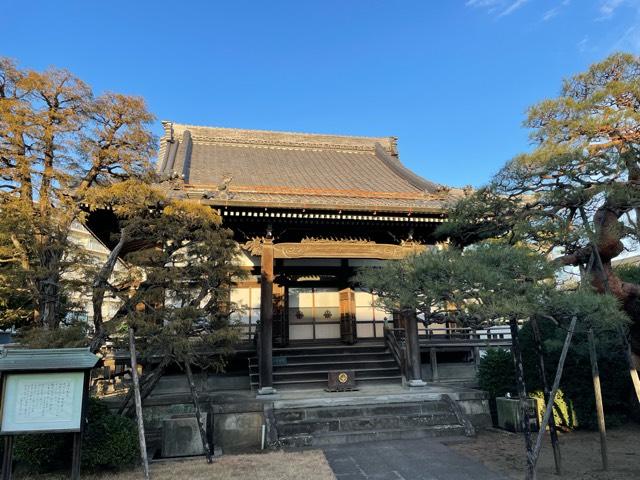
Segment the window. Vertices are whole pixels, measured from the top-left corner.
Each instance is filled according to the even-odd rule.
[[[244,332],[249,340],[254,337],[256,330],[256,324],[260,318],[260,287],[240,287],[231,289],[230,299],[236,311],[231,316],[231,320],[240,323]]]

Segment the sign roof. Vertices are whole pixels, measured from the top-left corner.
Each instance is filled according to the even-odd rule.
[[[94,367],[99,360],[98,356],[90,352],[88,348],[33,349],[10,348],[6,348],[0,351],[0,371],[25,371],[29,370],[36,371],[65,370],[85,370]]]

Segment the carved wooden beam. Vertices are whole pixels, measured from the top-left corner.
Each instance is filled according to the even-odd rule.
[[[413,242],[403,242],[399,245],[389,244],[380,244],[366,240],[358,241],[347,239],[345,241],[329,239],[306,239],[299,243],[273,243],[273,250],[274,258],[284,259],[305,258],[348,258],[371,259],[400,259],[412,254],[420,253],[426,250],[427,246]],[[259,257],[262,253],[263,239],[255,238],[241,246],[252,255]]]

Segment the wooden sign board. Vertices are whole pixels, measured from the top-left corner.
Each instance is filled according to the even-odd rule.
[[[13,373],[6,373],[4,377],[0,434],[36,433],[47,432],[79,432],[81,428],[82,405],[83,399],[85,373],[81,372]]]
[[[73,432],[72,468],[71,475],[72,480],[80,480],[81,447],[83,427],[87,403],[90,369],[95,366],[100,358],[85,348],[39,349],[27,349],[16,348],[0,350],[0,372],[2,376],[2,395],[0,407],[0,433],[4,438],[4,445],[1,480],[10,480],[12,475],[14,436],[18,434],[53,433]]]
[[[328,373],[328,391],[334,392],[338,391],[357,390],[356,386],[355,377],[355,371],[351,370],[330,370]]]

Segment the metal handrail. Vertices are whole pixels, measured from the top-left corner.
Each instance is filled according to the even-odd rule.
[[[430,328],[425,331],[421,332],[420,337],[425,337],[428,339],[445,339],[468,340],[501,340],[508,339],[509,333],[508,331],[496,332],[492,332],[491,329],[481,330],[474,329],[467,327],[449,327],[447,328]]]

